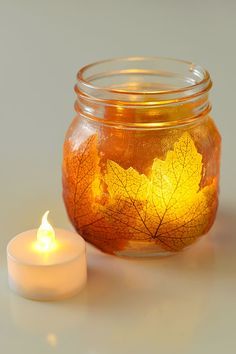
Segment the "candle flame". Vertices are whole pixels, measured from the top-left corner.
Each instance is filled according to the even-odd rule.
[[[38,230],[37,231],[37,243],[38,247],[42,250],[47,251],[53,248],[55,244],[55,232],[53,228],[47,219],[49,212],[50,211],[46,211],[43,216],[41,224]]]

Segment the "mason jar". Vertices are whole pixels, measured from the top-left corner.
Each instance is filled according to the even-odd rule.
[[[63,196],[68,215],[75,228],[84,239],[105,252],[123,256],[154,256],[175,253],[194,243],[211,228],[217,212],[221,137],[209,113],[211,109],[208,97],[212,84],[209,73],[200,66],[186,61],[154,57],[128,57],[102,61],[84,67],[78,72],[75,90],[77,97],[75,104],[76,115],[67,132],[64,145],[63,170]]]

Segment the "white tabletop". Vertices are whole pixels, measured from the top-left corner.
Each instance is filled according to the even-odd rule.
[[[155,259],[130,259],[118,258],[104,254],[88,245],[88,254],[89,274],[87,286],[78,296],[64,301],[50,303],[36,302],[19,297],[8,289],[6,268],[2,265],[0,279],[1,300],[0,305],[1,353],[29,353],[40,354],[57,353],[82,354],[158,353],[167,354],[224,353],[235,353],[236,347],[235,331],[236,315],[236,259],[235,255],[236,239],[234,235],[236,220],[228,212],[219,212],[217,221],[210,235],[201,239],[198,243],[179,255]]]

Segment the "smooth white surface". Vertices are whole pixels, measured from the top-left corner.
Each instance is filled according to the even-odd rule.
[[[236,36],[236,0],[118,0],[83,1],[79,0],[0,0],[0,118],[1,122],[0,137],[0,192],[0,354],[47,354],[51,353],[70,354],[218,354],[236,354],[235,328],[236,318],[236,182],[235,154],[236,148],[235,90]],[[104,255],[88,247],[89,272],[88,284],[82,293],[76,298],[58,303],[40,303],[29,301],[14,295],[8,290],[5,253],[8,241],[20,231],[32,228],[40,223],[39,217],[45,210],[50,209],[53,224],[67,229],[69,225],[61,197],[61,152],[65,132],[74,114],[73,105],[75,97],[73,87],[78,68],[96,60],[125,55],[156,55],[191,60],[205,67],[210,71],[214,84],[211,95],[213,109],[212,114],[222,134],[223,144],[221,183],[221,210],[210,238],[206,238],[185,253],[172,257],[154,260],[124,260]]]
[[[55,229],[56,238],[54,242],[54,248],[47,251],[37,248],[37,229],[32,229],[24,232],[15,236],[9,243],[7,247],[8,278],[9,286],[13,291],[22,296],[27,298],[42,301],[51,300],[56,300],[73,296],[81,291],[81,289],[85,286],[87,275],[86,255],[85,242],[81,237],[73,232],[61,229]]]
[[[158,352],[172,354],[226,353],[235,354],[236,289],[235,273],[236,269],[235,249],[236,243],[232,228],[236,227],[235,217],[227,213],[218,215],[218,220],[211,235],[202,239],[193,247],[179,255],[164,258],[135,260],[117,258],[103,254],[89,246],[88,251],[88,284],[78,296],[65,301],[53,303],[39,303],[21,298],[8,291],[5,268],[1,269],[0,291],[1,295],[1,350],[5,353],[49,354],[54,352],[75,354],[80,353],[118,354],[123,353],[154,354]]]

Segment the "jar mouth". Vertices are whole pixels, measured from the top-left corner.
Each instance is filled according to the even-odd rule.
[[[175,59],[160,57],[122,57],[100,61],[87,65],[81,68],[77,75],[77,82],[75,89],[78,96],[84,96],[93,100],[110,104],[117,102],[132,105],[159,105],[188,100],[203,94],[209,91],[212,85],[211,79],[207,70],[200,66],[191,62]]]

